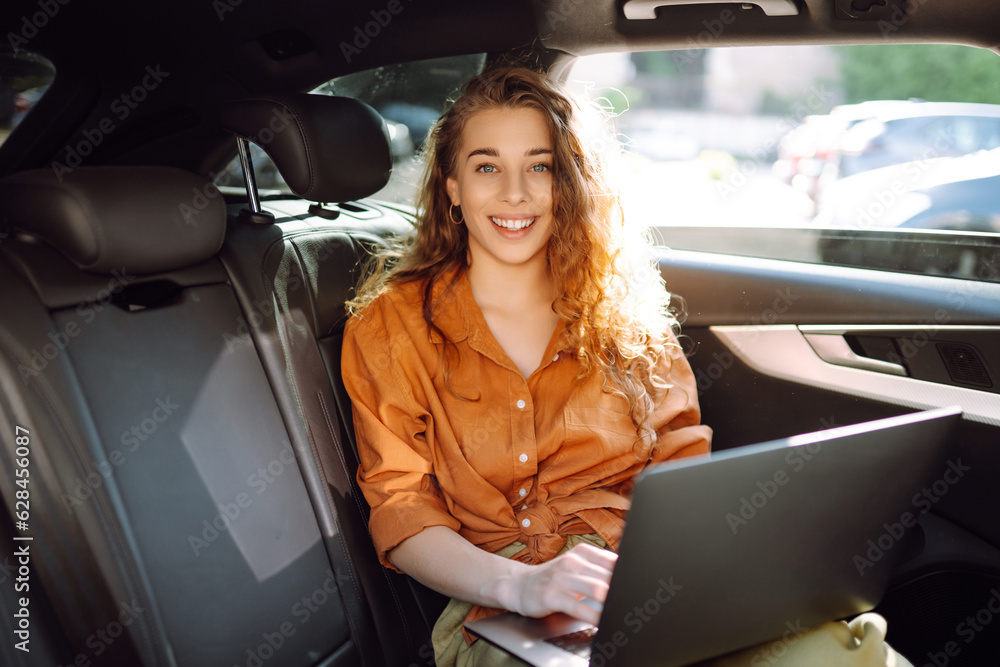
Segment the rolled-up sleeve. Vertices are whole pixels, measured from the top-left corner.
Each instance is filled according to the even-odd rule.
[[[651,462],[659,462],[675,458],[707,454],[710,450],[712,432],[711,428],[700,423],[701,417],[698,400],[696,380],[689,363],[679,347],[668,346],[668,352],[663,363],[671,365],[666,375],[670,386],[665,396],[658,402],[650,421],[658,436],[652,452]],[[676,339],[671,336],[671,342],[676,345]]]
[[[365,309],[362,318],[354,317],[349,321],[345,330],[342,354],[342,376],[352,403],[355,433],[360,463],[357,480],[371,508],[369,529],[380,560],[387,567],[399,571],[387,558],[387,553],[404,541],[429,526],[442,525],[458,531],[462,524],[450,514],[433,474],[431,445],[427,435],[432,432],[432,416],[414,399],[406,368],[420,361],[405,352],[413,347],[399,343],[399,334],[392,334],[387,330],[385,303],[375,302]]]

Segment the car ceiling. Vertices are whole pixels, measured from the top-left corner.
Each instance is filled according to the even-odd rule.
[[[909,14],[892,14],[884,21],[839,18],[837,5],[866,4],[872,0],[796,0],[799,16],[769,17],[758,6],[742,10],[738,4],[670,6],[659,9],[655,21],[625,20],[621,0],[514,0],[501,3],[415,0],[355,0],[348,2],[233,0],[179,0],[158,4],[105,0],[88,3],[77,0],[8,0],[0,5],[0,24],[6,49],[12,35],[28,35],[25,22],[48,6],[51,16],[20,48],[46,55],[63,74],[16,133],[0,149],[0,175],[47,165],[109,114],[113,100],[143,80],[149,66],[168,74],[162,84],[103,140],[85,164],[163,164],[207,174],[234,154],[234,142],[219,128],[218,107],[224,101],[267,92],[308,90],[335,76],[388,63],[475,52],[531,54],[547,65],[567,56],[609,51],[789,43],[856,43],[894,41],[942,41],[996,47],[1000,30],[1000,4],[992,0],[909,0]],[[359,30],[393,3],[398,11],[365,48],[345,59],[341,43],[353,44]],[[732,17],[720,31],[719,16]]]

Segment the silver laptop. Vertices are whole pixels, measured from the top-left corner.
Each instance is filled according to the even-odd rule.
[[[807,434],[649,468],[638,479],[609,593],[597,628],[558,613],[538,620],[507,613],[466,624],[469,630],[532,665],[685,665],[801,631],[820,624],[871,610],[881,599],[889,577],[925,504],[915,503],[923,487],[939,479],[951,480],[961,469],[961,462],[947,460],[946,443],[961,417],[960,408],[943,408]]]

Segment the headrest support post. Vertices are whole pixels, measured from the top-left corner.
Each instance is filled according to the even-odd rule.
[[[340,213],[340,209],[335,205],[331,208],[327,208],[324,203],[314,203],[309,206],[308,210],[309,214],[327,219],[335,219],[339,217]]]
[[[250,205],[250,210],[253,214],[261,212],[261,207],[250,153],[249,142],[244,138],[238,137],[237,142],[240,160],[243,172],[246,189]]]
[[[238,136],[237,144],[247,192],[250,205],[250,209],[242,209],[239,214],[239,219],[257,224],[270,224],[275,222],[274,216],[270,212],[262,210],[256,183],[248,140]]]

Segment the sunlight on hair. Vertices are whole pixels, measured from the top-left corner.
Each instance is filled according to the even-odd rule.
[[[458,279],[468,266],[469,239],[467,226],[450,220],[451,201],[446,191],[446,180],[454,171],[466,121],[484,110],[532,108],[543,113],[553,137],[553,226],[546,250],[550,275],[558,295],[551,308],[567,323],[565,343],[579,359],[581,379],[593,372],[602,373],[604,391],[626,398],[637,433],[633,451],[640,460],[646,458],[657,437],[649,421],[655,406],[670,387],[667,380],[673,362],[682,352],[674,336],[679,325],[658,268],[657,256],[650,246],[649,230],[631,219],[621,205],[617,167],[623,152],[611,114],[627,106],[623,96],[582,99],[541,73],[518,67],[498,67],[485,72],[471,80],[433,128],[427,142],[425,170],[414,233],[377,255],[348,307],[352,315],[363,316],[364,308],[397,283],[417,281],[422,284],[424,318],[429,331],[443,335],[445,384],[450,388],[449,347],[456,345],[437,327],[431,286],[438,281]]]

